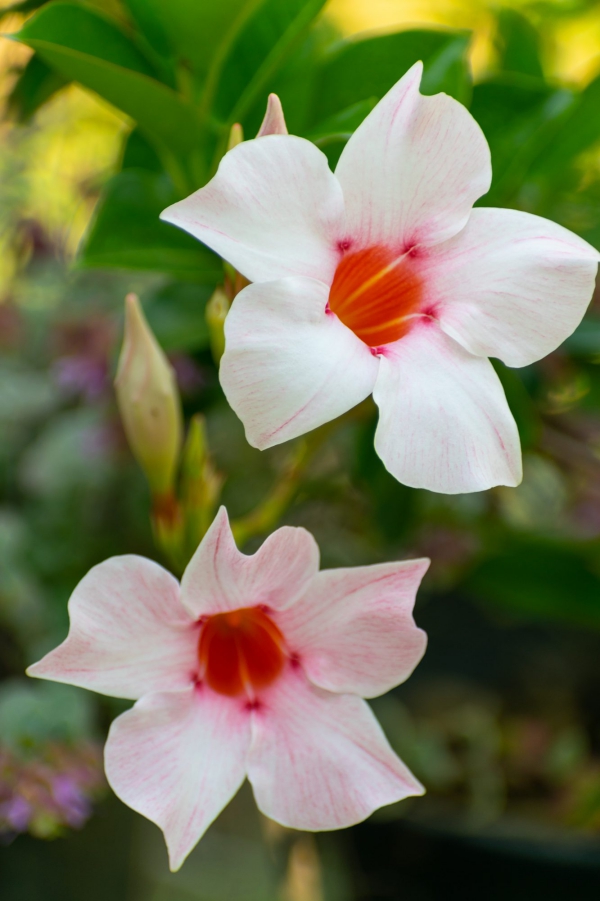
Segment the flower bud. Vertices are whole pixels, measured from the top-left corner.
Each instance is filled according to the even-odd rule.
[[[163,496],[172,491],[182,440],[182,413],[174,372],[148,325],[136,294],[127,294],[126,302],[124,339],[115,382],[118,405],[131,450],[144,471],[154,496]]]
[[[261,137],[274,134],[287,135],[288,133],[280,98],[276,94],[271,93],[268,98],[266,112],[262,123],[256,137]]]
[[[208,329],[212,354],[216,364],[218,364],[224,352],[225,347],[224,326],[225,320],[230,308],[230,300],[223,286],[217,286],[213,294],[207,303],[205,310],[205,316]]]
[[[228,140],[227,151],[229,151],[239,144],[243,142],[244,138],[242,125],[239,123],[234,123],[231,128]]]

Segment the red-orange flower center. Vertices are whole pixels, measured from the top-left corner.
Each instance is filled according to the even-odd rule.
[[[423,283],[415,268],[414,260],[409,253],[400,255],[382,246],[374,246],[366,249],[347,254],[338,265],[329,296],[329,307],[358,337],[371,347],[378,347],[397,340],[407,333],[422,302]]]
[[[201,670],[204,679],[213,690],[223,695],[236,696],[245,692],[250,695],[272,683],[281,672],[285,661],[284,640],[280,631],[267,614],[259,607],[250,607],[210,616],[203,625],[200,636],[198,652]]]

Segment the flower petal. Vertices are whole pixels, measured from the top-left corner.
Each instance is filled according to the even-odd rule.
[[[415,625],[412,615],[416,592],[430,561],[423,559],[324,571],[318,573],[305,594],[286,610],[274,617],[291,648],[299,657],[302,667],[312,682],[329,691],[350,693],[370,698],[379,695],[406,680],[423,655],[427,641],[425,633]]]
[[[579,324],[591,299],[600,253],[573,233],[546,219],[515,210],[477,208],[473,210],[465,229],[448,242],[431,249],[423,265],[426,289],[442,328],[473,354],[498,357],[510,366],[525,366],[545,356],[565,340]]]
[[[288,827],[311,831],[343,828],[361,821],[378,808],[409,796],[422,794],[424,789],[392,750],[367,703],[356,696],[329,693],[310,685],[301,670],[290,668],[266,695],[253,715],[253,739],[248,761],[248,774],[259,809],[267,816]]]
[[[91,569],[75,589],[69,601],[70,628],[68,636],[62,644],[28,669],[28,675],[76,685],[112,696],[135,699],[151,691],[178,689],[190,684],[190,675],[197,667],[197,629],[179,600],[179,584],[173,576],[153,561],[132,555],[111,558]]]
[[[406,485],[449,494],[484,490],[496,485],[517,485],[522,477],[519,436],[501,384],[489,360],[471,355],[441,331],[436,323],[426,320],[398,342],[386,347],[373,397],[381,410],[375,438],[375,448],[389,472]]]
[[[488,191],[491,181],[490,151],[482,131],[466,108],[448,95],[422,96],[419,91],[423,63],[416,63],[384,97],[353,134],[343,151],[335,172],[342,186],[346,211],[347,237],[363,247],[382,244],[403,250],[414,245],[433,245],[454,235],[466,224],[473,202]]]
[[[261,449],[278,444],[303,434],[342,414],[366,398],[372,392],[379,364],[367,346],[331,312],[326,312],[328,289],[323,283],[312,279],[288,278],[268,283],[250,285],[237,296],[225,323],[226,349],[220,366],[220,380],[228,401],[244,424],[249,443]]]
[[[110,785],[123,802],[159,826],[165,835],[172,870],[177,870],[212,822],[237,791],[245,778],[247,752],[250,744],[250,716],[240,702],[215,694],[208,689],[191,688],[183,691],[156,693],[144,697],[112,723],[105,750],[105,769]]]
[[[226,509],[222,506],[182,577],[181,593],[182,601],[194,617],[262,604],[274,608],[285,606],[302,593],[319,570],[319,549],[312,535],[302,528],[282,527],[268,537],[254,555],[245,555],[237,549],[229,523]]]
[[[223,257],[251,281],[264,281],[292,275],[301,275],[331,281],[340,256],[338,243],[343,225],[343,196],[338,182],[330,170],[325,155],[308,140],[288,135],[267,135],[238,145],[223,157],[216,175],[207,185],[187,198],[171,206],[161,214],[161,218],[189,232]]]

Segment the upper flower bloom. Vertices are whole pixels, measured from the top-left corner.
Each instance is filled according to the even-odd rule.
[[[393,752],[364,698],[379,695],[406,679],[423,655],[427,639],[411,618],[415,594],[430,561],[417,560],[319,572],[319,551],[313,538],[305,529],[285,527],[272,534],[253,557],[238,552],[224,511],[222,507],[179,582],[154,562],[137,556],[115,557],[93,568],[76,588],[69,602],[70,632],[64,643],[28,670],[29,675],[73,684],[114,696],[135,699],[137,703],[113,722],[105,750],[107,780],[124,802],[156,823],[165,833],[172,869],[177,869],[217,815],[248,776],[260,810],[283,825],[306,830],[337,829],[358,822],[379,807],[424,791],[421,785]]]
[[[489,145],[476,122],[464,107],[447,95],[423,96],[419,92],[422,64],[418,63],[390,90],[348,141],[333,175],[324,156],[309,140],[278,134],[243,143],[225,156],[209,185],[165,211],[162,217],[197,236],[253,282],[236,297],[225,326],[226,350],[221,363],[221,382],[230,404],[243,421],[249,442],[262,449],[295,437],[347,411],[372,393],[381,413],[374,444],[387,469],[404,484],[449,493],[483,490],[498,484],[517,485],[521,478],[521,456],[517,429],[489,356],[496,356],[509,366],[526,366],[555,349],[578,325],[591,298],[599,253],[574,234],[547,220],[515,210],[471,208],[491,185]]]

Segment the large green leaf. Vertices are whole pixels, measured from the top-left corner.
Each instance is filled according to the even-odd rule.
[[[481,126],[490,145],[494,178],[491,191],[483,200],[484,206],[511,204],[537,159],[543,155],[561,127],[565,116],[574,102],[572,92],[553,88],[540,79],[514,73],[497,76],[474,87],[471,111]]]
[[[317,71],[314,81],[316,92],[313,115],[316,122],[326,119],[359,102],[372,97],[381,98],[405,73],[416,61],[423,60],[425,64],[423,87],[424,93],[434,93],[443,90],[463,101],[469,100],[469,77],[465,56],[469,39],[467,34],[425,30],[415,30],[375,36],[352,38],[339,44],[326,55]]]
[[[68,79],[50,67],[38,56],[34,55],[29,61],[15,84],[8,98],[8,107],[9,113],[21,122],[25,122],[54,94],[67,83]]]
[[[228,37],[245,8],[255,5],[249,0],[176,0],[124,0],[132,17],[156,52],[187,62],[200,77],[206,74],[215,55]]]
[[[223,60],[214,100],[214,110],[217,116],[227,122],[242,121],[256,103],[264,103],[268,92],[272,89],[275,76],[287,61],[291,52],[301,41],[327,0],[263,0],[260,6],[247,20],[230,47],[229,51]]]
[[[468,592],[478,598],[526,618],[561,620],[600,628],[600,579],[590,562],[599,549],[585,548],[552,541],[531,541],[522,539],[510,541],[504,549],[481,563],[468,578],[465,587]]]
[[[576,95],[573,102],[561,121],[561,126],[545,149],[544,154],[540,157],[536,171],[546,176],[554,176],[559,173],[581,153],[600,141],[600,77],[596,77],[583,91]]]
[[[503,71],[516,72],[537,77],[543,77],[543,70],[540,55],[540,35],[532,23],[523,15],[515,10],[504,8],[499,11],[498,18],[498,32],[496,38],[500,57],[499,66]]]
[[[162,146],[164,151],[184,155],[195,151],[199,140],[199,123],[195,110],[175,92],[154,78],[152,68],[128,37],[115,22],[85,7],[66,2],[56,2],[44,7],[25,24],[17,38],[36,50],[43,59],[67,78],[72,79],[93,90],[134,119],[144,131]]]
[[[120,172],[108,183],[80,255],[80,265],[87,267],[113,267],[160,271],[174,274],[179,277],[204,283],[215,284],[222,275],[222,269],[219,259],[191,236],[159,220],[159,213],[175,199],[172,184],[166,174],[134,169]]]

